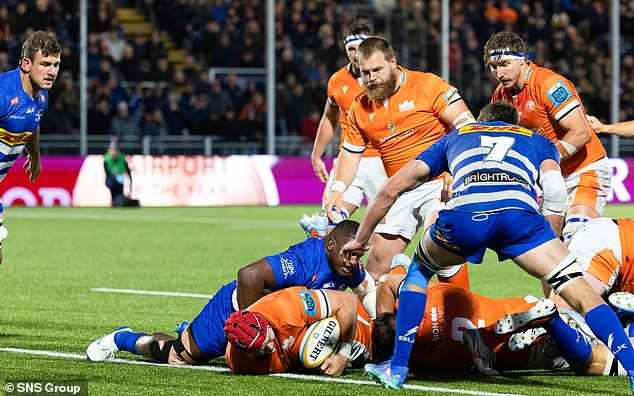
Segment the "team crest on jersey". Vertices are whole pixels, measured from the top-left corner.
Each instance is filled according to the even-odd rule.
[[[387,127],[391,132],[395,132],[396,128],[396,125],[393,123],[389,123],[387,126]]]
[[[547,96],[551,101],[555,107],[559,106],[572,96],[572,94],[568,88],[563,82],[559,81],[552,86],[546,93]]]
[[[316,315],[317,311],[316,310],[316,304],[310,292],[306,291],[301,291],[300,289],[299,293],[301,298],[305,313],[312,316]]]
[[[42,103],[45,103],[46,101],[46,97],[42,94],[38,95],[40,96],[40,99]]]
[[[450,98],[457,92],[457,88],[453,87],[451,87],[443,96],[443,97],[445,101],[449,101]]]
[[[414,101],[412,100],[405,100],[405,101],[401,103],[398,105],[400,113],[401,112],[405,112],[413,110],[415,107]]]
[[[11,106],[16,105],[19,103],[19,100],[17,96],[13,98],[10,102]]]
[[[342,87],[343,94],[345,95],[347,93],[348,87],[349,86],[345,85]]]

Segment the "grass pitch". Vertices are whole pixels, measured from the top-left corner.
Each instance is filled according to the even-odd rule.
[[[358,370],[352,370],[339,382],[324,382],[325,377],[235,376],[227,372],[223,360],[218,358],[203,370],[138,364],[139,357],[120,352],[123,362],[90,363],[81,357],[90,342],[122,325],[129,325],[136,331],[170,331],[177,321],[192,319],[207,301],[203,298],[109,293],[91,291],[95,288],[109,288],[211,294],[234,278],[238,268],[265,255],[276,253],[305,237],[296,222],[303,212],[312,213],[317,207],[294,206],[270,208],[144,208],[137,209],[85,208],[5,208],[5,222],[11,234],[3,244],[4,263],[0,268],[0,282],[2,314],[0,321],[0,381],[32,380],[47,381],[87,381],[90,395],[314,395],[359,395],[390,392],[369,383]],[[527,371],[506,373],[503,377],[487,378],[473,374],[433,373],[409,379],[402,393],[491,395],[496,394],[532,395],[614,395],[630,393],[627,378],[577,377],[568,372]],[[490,254],[484,264],[470,266],[472,290],[493,297],[540,295],[538,281],[525,274],[510,262],[497,263]],[[627,217],[634,213],[632,206],[612,205],[606,211],[606,216]],[[46,351],[43,356],[8,349]]]

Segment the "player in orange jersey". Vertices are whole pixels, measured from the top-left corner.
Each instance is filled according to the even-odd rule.
[[[363,40],[373,35],[372,29],[367,20],[361,18],[352,24],[346,31],[343,38],[346,53],[349,63],[333,74],[328,81],[328,97],[316,136],[311,155],[311,160],[315,173],[320,180],[327,184],[323,196],[325,200],[328,196],[331,184],[334,178],[329,176],[324,163],[321,158],[330,142],[333,140],[339,122],[342,127],[347,124],[348,109],[356,97],[363,92],[363,84],[356,55],[358,47]],[[349,217],[361,204],[364,197],[369,202],[387,178],[378,151],[370,147],[364,152],[355,178],[343,195],[343,209]]]
[[[304,334],[310,325],[326,317],[335,316],[341,325],[341,343],[338,350],[323,363],[321,370],[324,374],[337,376],[342,374],[349,361],[360,365],[369,359],[371,351],[371,329],[370,320],[366,312],[353,294],[334,290],[309,290],[303,287],[293,287],[276,292],[262,298],[245,310],[234,312],[225,323],[225,335],[229,341],[225,356],[231,371],[237,374],[265,374],[285,372],[300,367],[300,347]]]
[[[418,327],[409,365],[412,371],[437,370],[466,371],[474,366],[484,374],[495,375],[498,370],[539,369],[557,369],[570,368],[581,375],[627,375],[623,368],[605,346],[594,339],[587,339],[583,332],[564,327],[559,328],[560,333],[554,333],[553,338],[543,336],[519,346],[516,336],[497,334],[494,330],[496,323],[508,314],[524,313],[537,306],[539,300],[535,297],[494,299],[485,297],[452,285],[430,282],[425,316]],[[396,319],[394,312],[399,288],[405,278],[402,274],[388,274],[383,276],[377,287],[377,319],[374,323],[372,335],[374,362],[380,362],[388,359],[394,342]],[[567,362],[557,348],[566,348],[568,343]],[[557,343],[553,342],[554,337],[569,337]]]
[[[343,126],[343,145],[336,166],[336,179],[332,184],[331,193],[324,210],[330,217],[333,209],[337,212],[342,208],[343,202],[342,194],[352,182],[364,152],[369,144],[378,150],[388,176],[392,175],[408,162],[447,133],[475,120],[456,89],[434,74],[408,70],[398,65],[392,47],[384,38],[372,37],[361,42],[357,51],[365,92],[358,96],[350,107],[347,124]],[[427,214],[442,207],[440,200],[443,181],[441,176],[400,197],[382,222],[376,227],[366,263],[367,271],[376,279],[387,272],[392,257],[405,249],[423,223]],[[441,274],[448,277],[452,273]]]
[[[486,43],[484,49],[484,62],[499,83],[492,96],[492,102],[506,100],[518,109],[521,125],[549,138],[555,143],[561,156],[561,169],[565,180],[568,198],[563,230],[553,230],[557,233],[561,232],[565,242],[569,241],[576,228],[589,219],[600,217],[604,209],[609,191],[612,172],[604,149],[594,131],[587,123],[584,107],[574,85],[564,77],[548,69],[537,65],[526,58],[527,48],[525,42],[515,33],[506,31],[493,34]]]

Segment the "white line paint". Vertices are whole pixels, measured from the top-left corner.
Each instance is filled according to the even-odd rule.
[[[347,384],[379,386],[377,383],[369,381],[340,378],[323,376],[283,373],[281,374],[272,374],[271,376],[293,379],[297,379],[309,381],[313,381],[330,382]],[[482,391],[414,385],[405,384],[403,388],[407,389],[432,392],[484,396],[523,396],[518,394],[497,393]],[[198,366],[176,365],[161,364],[147,361],[123,359],[116,358],[108,362],[123,363],[141,365],[149,365],[174,368],[198,370],[217,372],[227,372],[230,370],[226,367],[208,366]],[[33,350],[14,348],[0,348],[0,352],[15,353],[55,357],[79,359],[86,360],[86,356],[78,354],[56,352],[52,351]]]
[[[153,295],[165,296],[182,297],[186,297],[207,299],[211,299],[214,295],[201,294],[187,293],[175,292],[155,291],[145,290],[125,289],[103,288],[92,288],[91,291],[98,292],[120,293],[127,294]]]

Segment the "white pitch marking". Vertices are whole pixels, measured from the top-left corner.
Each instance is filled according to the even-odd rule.
[[[210,299],[214,296],[213,295],[201,294],[186,293],[176,292],[154,291],[146,290],[124,289],[104,288],[92,288],[91,291],[100,292],[120,293],[129,294],[154,295],[166,296],[183,297]]]
[[[273,374],[271,376],[294,379],[298,379],[310,381],[333,382],[338,383],[364,385],[379,386],[379,384],[369,381],[340,378],[312,375],[306,375],[287,373]],[[523,396],[518,394],[497,393],[482,391],[445,388],[406,384],[402,387],[406,389],[425,391],[483,396]],[[116,358],[108,362],[144,365],[150,365],[164,367],[199,370],[218,372],[227,372],[230,370],[226,367],[206,366],[171,365],[139,360],[133,360]],[[0,348],[0,352],[6,352],[45,356],[70,358],[87,360],[85,355],[38,350],[33,350],[14,348]]]

